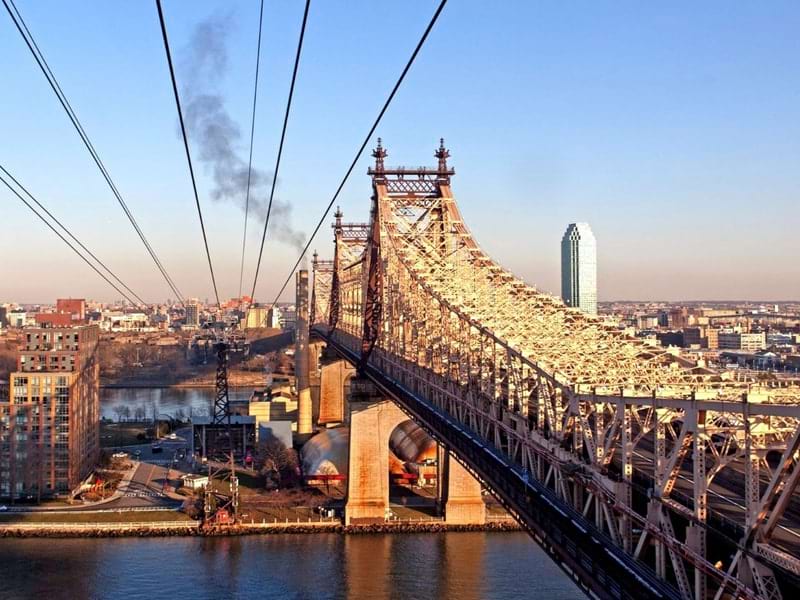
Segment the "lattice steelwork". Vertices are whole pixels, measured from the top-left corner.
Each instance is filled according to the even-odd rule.
[[[317,315],[326,320],[330,312],[330,298],[331,292],[334,262],[331,260],[320,260],[316,252],[313,254],[312,267],[312,272],[314,280],[309,318],[311,323],[316,323]]]
[[[328,315],[315,311],[316,330],[362,355],[362,361],[424,397],[504,453],[514,463],[553,489],[563,502],[580,511],[597,529],[678,589],[683,597],[699,599],[722,596],[780,598],[775,572],[786,571],[800,577],[798,508],[792,500],[800,475],[800,384],[775,377],[748,379],[700,367],[686,359],[648,345],[533,288],[497,264],[477,244],[462,219],[450,187],[449,153],[442,143],[436,153],[438,168],[388,169],[382,164],[387,154],[380,144],[374,153],[371,224],[344,226],[337,212],[333,274],[315,277],[315,294],[330,298]],[[731,530],[719,537],[719,523],[728,522]]]

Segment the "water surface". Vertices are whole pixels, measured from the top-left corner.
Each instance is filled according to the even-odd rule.
[[[142,408],[147,419],[152,419],[154,411],[158,414],[174,417],[207,416],[213,407],[215,393],[214,388],[100,388],[100,401],[101,417],[117,420],[119,415],[115,412],[117,407],[127,406],[131,417],[136,417],[136,408]],[[233,400],[247,400],[252,392],[252,388],[230,388],[229,397]]]
[[[445,533],[437,534],[362,535],[310,534],[212,538],[46,539],[0,539],[0,597],[5,600],[144,599],[185,599],[200,600],[273,598],[278,599],[377,599],[452,598],[457,600],[527,598],[569,600],[585,598],[576,587],[524,533]]]

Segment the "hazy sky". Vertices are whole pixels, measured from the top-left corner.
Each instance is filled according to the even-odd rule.
[[[461,209],[477,240],[496,260],[544,290],[559,292],[559,242],[568,222],[589,221],[598,240],[599,299],[800,299],[800,3],[498,2],[451,0],[380,128],[392,164],[431,164],[439,136],[445,136],[457,174],[452,184]],[[120,190],[161,259],[186,296],[211,297],[212,293],[153,1],[79,2],[17,0],[18,6]],[[435,8],[434,1],[391,2],[313,0],[278,189],[279,200],[292,205],[292,227],[310,232]],[[166,299],[170,292],[89,157],[4,10],[0,12],[0,161],[146,300]],[[46,301],[68,295],[108,300],[117,296],[3,187],[0,191],[0,301]],[[258,13],[258,2],[215,2],[164,2],[179,81],[190,78],[183,58],[196,24],[214,15],[231,19],[229,63],[219,87],[231,116],[248,132]],[[257,167],[272,171],[303,2],[267,1],[254,157]],[[222,297],[234,296],[238,290],[243,213],[236,202],[212,200],[213,174],[200,166],[200,194]],[[257,296],[271,301],[297,255],[294,247],[269,239]],[[340,197],[346,219],[366,220],[371,188],[364,158]],[[246,281],[251,281],[260,232],[250,228]],[[331,232],[327,226],[313,245],[325,257],[332,253]]]

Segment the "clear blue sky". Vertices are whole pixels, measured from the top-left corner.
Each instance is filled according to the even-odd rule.
[[[486,2],[482,0],[451,0],[380,128],[392,164],[429,164],[439,137],[445,136],[457,174],[453,186],[465,219],[481,245],[502,264],[544,290],[558,293],[560,238],[569,221],[589,221],[598,240],[600,299],[800,299],[800,3]],[[135,216],[185,295],[209,299],[212,294],[153,1],[79,2],[17,0],[18,6]],[[294,227],[310,232],[433,11],[437,2],[313,1],[278,190],[281,200],[292,204]],[[165,299],[170,293],[97,171],[4,10],[0,12],[0,161],[147,300]],[[4,188],[0,192],[0,301],[47,301],[66,295],[111,299],[117,294],[76,258]],[[248,131],[258,10],[258,2],[165,2],[165,10],[180,81],[182,53],[196,25],[224,8],[236,25],[229,40],[230,64],[222,89],[230,114]],[[267,1],[255,148],[255,165],[272,170],[303,2]],[[242,210],[210,199],[211,177],[201,169],[200,190],[222,297],[234,296],[238,288]],[[270,301],[297,255],[291,247],[269,240],[257,297]],[[347,219],[367,219],[370,189],[364,158],[340,198]],[[313,245],[324,257],[333,251],[328,227]],[[246,278],[251,280],[258,238],[252,227]]]

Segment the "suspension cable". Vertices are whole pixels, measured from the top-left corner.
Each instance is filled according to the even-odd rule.
[[[314,238],[319,231],[361,156],[374,133],[421,49],[434,26],[448,0],[441,0],[439,5],[408,61],[375,120],[364,139],[354,158],[317,224],[286,279],[268,310],[265,314],[265,318],[274,307],[289,283],[295,271],[302,261]]]
[[[62,89],[15,4],[13,0],[2,0],[5,7],[20,34],[56,96],[105,180],[151,257],[172,291],[180,302],[184,303],[183,296],[166,270],[141,229],[109,174]]]
[[[156,0],[159,19],[165,51],[181,129],[183,142],[189,169],[195,201],[199,219],[214,292],[218,307],[221,305],[211,258],[208,243],[196,182],[186,130],[181,107],[179,95],[169,44],[166,26],[162,9],[161,0]]]
[[[44,217],[0,174],[0,181],[48,227],[74,252],[90,267],[113,288],[132,305],[136,306],[137,302],[133,300],[130,296],[123,291],[102,272],[74,246]],[[125,288],[129,290],[128,286],[121,282],[119,278],[96,258],[93,254],[89,253],[99,263]],[[61,223],[54,219],[76,242],[78,240]],[[4,168],[0,167],[5,173],[19,185],[19,184]],[[20,185],[20,188],[24,190],[26,194],[33,198],[27,190]],[[37,205],[42,205],[34,199]],[[78,242],[84,249],[86,248]],[[137,294],[132,294],[137,298]]]
[[[251,183],[254,132],[256,112],[260,59],[263,17],[264,0],[261,0],[260,6],[257,51],[255,73],[255,80],[253,94],[249,155],[246,194],[242,248],[238,296],[241,300],[242,293],[247,231],[249,207]]]
[[[291,81],[289,93],[286,106],[275,167],[272,179],[271,188],[262,235],[251,295],[251,299],[255,301],[255,293],[262,257],[268,229],[269,221],[281,159],[291,107],[304,38],[310,4],[310,0],[306,0],[301,28],[299,36]]]

